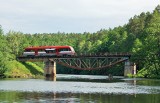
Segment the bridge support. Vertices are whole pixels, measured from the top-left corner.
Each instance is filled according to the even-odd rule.
[[[124,76],[133,75],[137,74],[136,73],[136,64],[135,63],[131,63],[128,59],[127,61],[125,61],[124,74]]]
[[[46,62],[45,60],[44,74],[44,75],[46,78],[46,80],[52,80],[56,81],[56,62],[54,61],[47,60]]]

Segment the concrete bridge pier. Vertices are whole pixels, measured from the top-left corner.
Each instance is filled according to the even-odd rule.
[[[56,62],[54,61],[47,60],[46,62],[45,60],[44,74],[44,75],[46,79],[47,80],[51,80],[56,81]]]
[[[126,61],[125,62],[124,71],[124,75],[125,77],[129,75],[135,75],[136,73],[136,64],[131,62],[128,60]]]

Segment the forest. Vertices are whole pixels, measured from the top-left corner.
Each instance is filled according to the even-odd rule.
[[[75,50],[77,54],[84,53],[103,53],[107,52],[111,53],[120,52],[127,52],[132,54],[131,61],[137,63],[137,77],[154,78],[160,78],[160,9],[159,11],[160,6],[159,5],[151,12],[144,12],[129,19],[128,23],[121,26],[116,27],[112,29],[111,28],[107,29],[102,29],[94,33],[85,32],[83,33],[66,33],[62,32],[52,33],[46,33],[26,34],[22,32],[10,31],[4,34],[3,29],[3,24],[0,28],[0,77],[31,77],[35,78],[43,75],[43,68],[44,64],[39,62],[18,62],[15,57],[22,55],[24,48],[30,46],[34,46],[57,45],[68,45],[72,46]],[[60,65],[57,65],[57,74],[77,74],[100,75],[105,75],[109,74],[118,75],[123,75],[124,68],[122,63],[111,68],[99,70],[87,71],[77,70],[69,68],[64,67]]]

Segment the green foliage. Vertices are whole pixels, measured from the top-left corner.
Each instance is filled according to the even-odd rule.
[[[132,49],[132,53],[139,53],[139,51],[141,51],[143,45],[141,41],[137,38],[134,42],[133,45]]]
[[[140,77],[145,78],[143,77],[147,77],[148,73],[147,69],[143,69],[145,68],[141,69],[140,72],[139,70],[137,76]]]

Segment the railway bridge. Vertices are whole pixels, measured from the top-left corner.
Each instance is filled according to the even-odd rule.
[[[49,77],[51,78],[56,77],[56,63],[57,63],[64,66],[75,69],[82,70],[91,70],[106,69],[115,65],[119,63],[125,62],[124,63],[124,76],[127,76],[127,74],[135,74],[135,65],[131,64],[129,60],[129,59],[131,56],[131,54],[127,53],[104,53],[102,54],[97,54],[99,55],[91,54],[81,54],[76,56],[68,57],[64,57],[46,56],[21,56],[17,57],[18,61],[24,62],[27,61],[35,62],[39,61],[43,61],[45,63],[44,72],[45,77]]]

